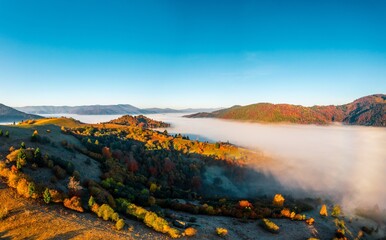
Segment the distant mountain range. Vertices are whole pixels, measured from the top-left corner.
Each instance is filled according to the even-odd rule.
[[[180,110],[173,109],[167,108],[149,108],[141,109],[131,105],[127,104],[119,104],[117,105],[99,105],[77,106],[36,106],[16,107],[17,110],[32,114],[68,114],[91,115],[106,115],[145,114],[168,113],[178,113],[201,112],[210,112],[218,109],[192,109],[192,108]]]
[[[23,112],[17,110],[13,108],[0,104],[0,122],[17,122],[28,119],[38,119],[43,117],[39,116],[31,114],[27,114]]]
[[[260,103],[244,106],[234,106],[230,108],[223,109],[209,113],[205,112],[198,113],[185,116],[191,118],[215,118],[273,123],[282,122],[304,124],[329,124],[335,122],[341,122],[352,125],[381,126],[386,127],[386,94],[375,94],[358,99],[353,102],[343,105],[333,106],[335,105],[325,106],[320,106],[306,107],[298,105],[282,104]]]

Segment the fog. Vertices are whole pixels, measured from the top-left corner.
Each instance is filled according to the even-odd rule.
[[[381,208],[386,208],[386,189],[384,185],[386,181],[386,129],[382,128],[338,125],[328,126],[302,125],[289,125],[244,123],[214,119],[193,119],[183,118],[176,114],[163,115],[155,114],[148,117],[171,123],[173,128],[168,129],[169,133],[178,133],[187,134],[194,138],[217,141],[227,141],[251,149],[261,151],[265,155],[274,159],[273,163],[267,164],[256,163],[252,166],[258,171],[272,174],[282,185],[294,190],[302,189],[314,196],[329,197],[333,200],[341,202],[346,208],[354,208],[358,206],[373,206],[377,203]]]
[[[244,123],[214,119],[196,119],[182,118],[180,114],[149,114],[151,118],[171,123],[172,127],[167,129],[170,134],[178,133],[189,135],[192,140],[196,139],[206,141],[225,141],[254,150],[261,151],[264,155],[273,159],[268,165],[257,162],[250,166],[258,171],[273,176],[278,182],[290,190],[296,195],[298,189],[303,190],[313,196],[328,197],[343,204],[344,208],[354,208],[358,206],[373,206],[377,204],[382,208],[386,208],[386,191],[384,185],[386,181],[386,128],[335,125],[333,126],[263,124],[251,123]],[[110,120],[118,116],[113,115],[96,116],[78,115],[66,115],[87,123],[96,123]]]

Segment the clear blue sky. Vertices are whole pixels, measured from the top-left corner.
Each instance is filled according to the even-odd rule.
[[[130,1],[76,1],[66,0],[28,1],[0,0],[0,75],[1,89],[0,102],[12,106],[39,105],[73,105],[126,103],[141,107],[225,107],[237,104],[242,105],[259,102],[288,103],[308,105],[321,104],[339,104],[349,102],[359,97],[375,93],[386,93],[386,1],[382,0],[330,0],[279,1],[275,0],[259,1],[198,0],[192,1],[150,1],[146,0]]]

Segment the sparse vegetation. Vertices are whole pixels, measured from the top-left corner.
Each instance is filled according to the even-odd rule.
[[[196,229],[192,227],[189,227],[184,230],[184,235],[188,237],[191,237],[196,235],[197,234],[197,230]]]
[[[278,226],[273,222],[268,219],[264,218],[263,220],[262,218],[262,224],[264,228],[265,229],[270,232],[273,233],[278,233],[280,229],[279,226]]]
[[[331,216],[335,217],[339,217],[341,214],[341,207],[338,205],[334,205],[331,213]]]
[[[48,188],[46,188],[43,194],[43,199],[46,204],[49,204],[51,201],[51,196],[50,192]]]
[[[216,234],[221,237],[226,237],[224,236],[228,235],[228,230],[225,228],[224,228],[218,227],[220,228],[216,228]]]
[[[323,216],[328,216],[327,206],[324,204],[323,204],[320,210],[320,215]]]

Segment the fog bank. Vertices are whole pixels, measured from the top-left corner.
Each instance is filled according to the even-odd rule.
[[[344,206],[353,208],[359,206],[373,206],[377,203],[381,208],[386,208],[386,191],[383,185],[386,181],[386,129],[382,128],[338,125],[330,126],[300,125],[291,125],[244,123],[214,119],[195,119],[183,118],[177,114],[155,114],[148,116],[154,119],[171,123],[172,127],[168,129],[169,133],[179,133],[199,136],[216,141],[226,141],[252,149],[260,150],[266,155],[274,158],[276,164],[265,165],[257,164],[253,166],[259,171],[269,171],[282,185],[295,189],[303,189],[322,196],[328,196],[342,202]]]

